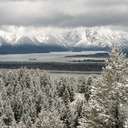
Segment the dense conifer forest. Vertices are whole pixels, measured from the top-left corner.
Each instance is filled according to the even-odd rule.
[[[106,60],[106,66],[103,70],[101,77],[86,76],[76,78],[70,77],[62,77],[58,78],[51,77],[49,73],[43,71],[38,69],[29,69],[25,68],[17,69],[9,70],[11,69],[0,69],[0,128],[128,128],[128,62],[124,55],[120,54],[116,49],[112,51],[111,57]]]

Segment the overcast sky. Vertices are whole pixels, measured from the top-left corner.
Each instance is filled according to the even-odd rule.
[[[89,26],[117,26],[122,29],[127,29],[128,23],[128,0],[0,0],[0,25],[14,25],[35,26],[47,26],[66,27],[70,27]]]

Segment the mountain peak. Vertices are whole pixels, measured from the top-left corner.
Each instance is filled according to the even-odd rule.
[[[120,46],[120,47],[128,45],[128,33],[120,31],[116,31],[111,29],[107,27],[93,27],[89,28],[85,27],[73,28],[56,28],[30,27],[24,27],[8,26],[5,27],[5,26],[0,28],[0,46],[5,44],[12,45],[28,45],[26,44],[33,45],[51,45],[64,47],[69,48],[73,48],[79,47],[77,48],[96,47],[110,47],[110,48],[114,45]]]

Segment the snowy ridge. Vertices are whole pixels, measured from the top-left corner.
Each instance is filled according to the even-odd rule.
[[[33,27],[29,27],[5,26],[1,26],[0,29],[0,46],[8,45],[10,46],[31,45],[40,46],[45,45],[54,46],[58,46],[66,48],[79,48],[96,47],[100,47],[102,48],[107,47],[111,48],[114,45],[124,47],[128,47],[128,33],[126,32],[111,30],[110,28],[106,27],[96,27],[88,28],[84,27],[76,28],[68,28],[70,29],[64,28],[53,28]]]

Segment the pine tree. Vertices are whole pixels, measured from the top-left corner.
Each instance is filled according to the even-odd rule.
[[[128,85],[127,78],[127,74],[128,76],[127,69],[128,68],[127,63],[125,58],[122,54],[121,55],[117,49],[113,49],[112,53],[110,57],[107,61],[107,63],[106,67],[103,72],[102,77],[94,82],[96,84],[92,87],[91,91],[91,95],[90,100],[88,104],[84,104],[83,112],[83,116],[81,119],[85,123],[81,123],[81,127],[92,128],[124,128],[124,116],[122,116],[122,109],[121,109],[124,104],[127,104],[128,98],[128,94],[127,92],[128,88],[127,83]]]
[[[85,98],[87,101],[88,102],[90,98],[91,94],[92,82],[92,78],[90,76],[87,81],[84,94]]]
[[[86,87],[86,81],[84,77],[83,77],[79,79],[78,82],[77,89],[78,93],[85,93]]]

